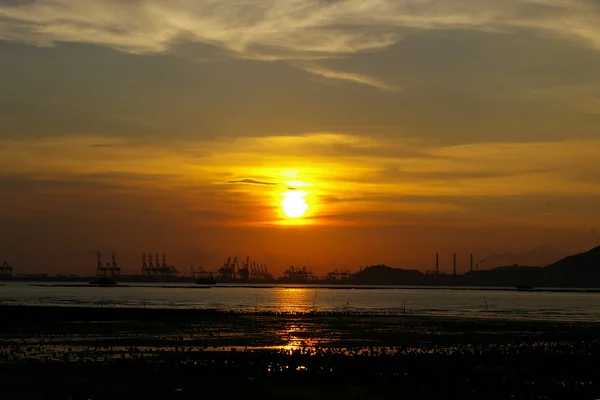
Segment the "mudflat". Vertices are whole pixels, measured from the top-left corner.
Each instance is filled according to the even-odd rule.
[[[600,355],[599,323],[574,323],[528,320],[464,319],[406,314],[314,313],[227,313],[214,310],[87,307],[0,306],[0,380],[3,399],[126,399],[136,398],[154,399],[255,396],[266,398],[508,398],[600,398],[597,361]]]

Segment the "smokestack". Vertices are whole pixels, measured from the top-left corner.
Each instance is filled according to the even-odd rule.
[[[456,276],[456,253],[454,253],[453,256],[453,275]]]
[[[470,257],[470,272],[473,272],[473,255],[471,252]]]
[[[436,252],[436,276],[439,276],[439,254],[440,253]]]

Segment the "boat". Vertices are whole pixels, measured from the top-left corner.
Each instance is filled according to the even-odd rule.
[[[516,288],[519,291],[531,291],[535,289],[534,286],[525,284],[520,284],[522,285],[517,285]]]
[[[118,285],[116,281],[108,277],[98,277],[94,279],[92,279],[89,283],[90,285],[105,286],[113,286]]]
[[[216,285],[216,281],[213,276],[212,273],[209,273],[208,277],[201,277],[196,280],[196,283],[199,285]]]

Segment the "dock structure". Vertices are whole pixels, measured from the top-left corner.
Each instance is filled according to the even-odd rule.
[[[190,266],[190,274],[193,279],[202,279],[206,277],[210,274],[212,274],[212,271],[207,271],[203,268],[202,267],[194,268],[194,266]]]
[[[112,277],[119,277],[121,274],[121,268],[117,266],[116,259],[116,253],[113,252],[112,255],[112,264],[110,268],[109,269],[109,276]]]
[[[297,268],[293,265],[284,272],[283,280],[298,281],[311,281],[316,279],[311,270],[304,266],[301,268]]]
[[[343,271],[337,270],[339,269],[335,269],[332,271],[327,273],[325,279],[329,281],[345,281],[350,280],[351,276],[353,275],[349,269],[347,269]]]
[[[148,256],[148,261],[147,263],[146,253],[142,253],[142,276],[148,277],[167,278],[172,278],[176,277],[181,273],[173,266],[167,264],[166,257],[166,253],[162,252],[162,263],[158,252],[155,253],[153,258],[153,253],[149,251]]]
[[[105,277],[107,276],[107,272],[106,268],[102,263],[101,254],[99,251],[97,254],[97,263],[96,276],[99,277]]]
[[[111,255],[111,262],[108,262],[105,264],[102,263],[102,257],[100,252],[97,253],[97,262],[96,277],[119,277],[121,274],[121,268],[117,266],[116,259],[116,253],[113,252]]]
[[[249,255],[244,260],[240,262],[237,256],[233,257],[229,256],[226,260],[222,267],[219,268],[217,272],[218,279],[224,281],[238,281],[242,282],[253,281],[267,281],[273,279],[272,275],[268,272],[267,265],[262,263],[251,260]]]
[[[0,277],[4,278],[8,278],[12,277],[13,269],[6,261],[0,266]]]

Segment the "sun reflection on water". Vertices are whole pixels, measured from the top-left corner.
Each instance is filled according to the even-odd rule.
[[[283,312],[288,312],[309,313],[307,312],[315,311],[318,305],[318,293],[317,291],[305,288],[282,288],[274,293],[277,298],[277,303],[282,305],[278,311]]]
[[[273,347],[279,350],[291,352],[308,348],[312,348],[318,344],[324,338],[316,338],[318,337],[309,325],[298,322],[290,322],[278,332],[278,336],[281,337],[285,344]],[[279,311],[291,313],[307,313],[313,311],[317,308],[318,292],[305,288],[283,288],[275,292],[278,299],[277,303],[282,304]]]

